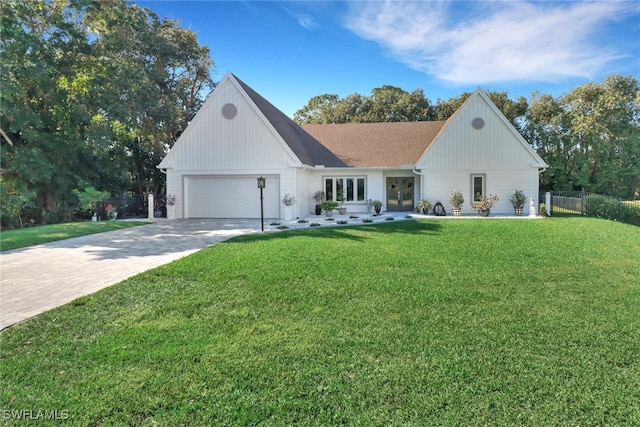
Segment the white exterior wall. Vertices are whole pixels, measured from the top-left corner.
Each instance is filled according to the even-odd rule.
[[[206,176],[278,176],[279,188],[278,194],[279,216],[284,217],[284,205],[280,202],[285,194],[297,195],[297,167],[301,166],[295,156],[231,78],[222,81],[197,114],[160,165],[167,173],[167,194],[176,194],[175,218],[185,218],[185,176],[201,175]],[[237,115],[230,120],[222,116],[222,107],[229,102],[237,107]],[[295,203],[294,212],[299,207]]]
[[[312,197],[315,192],[311,186],[312,177],[312,172],[304,168],[298,168],[296,176],[297,188],[295,209],[294,210],[294,217],[304,217],[314,212],[315,202]]]
[[[399,170],[379,169],[349,168],[340,168],[334,169],[328,168],[326,169],[316,169],[309,172],[307,182],[308,191],[307,196],[309,203],[307,210],[302,212],[314,213],[315,209],[315,203],[312,198],[313,194],[319,190],[324,191],[324,178],[329,177],[365,177],[365,202],[345,202],[343,206],[347,209],[347,213],[367,213],[367,200],[379,200],[383,202],[383,206],[386,206],[386,177],[415,177],[414,201],[417,203],[420,197],[420,177],[416,175],[410,170],[403,169]]]
[[[537,207],[538,197],[538,171],[531,168],[527,170],[510,170],[486,171],[485,176],[486,193],[498,195],[500,201],[491,209],[493,213],[508,214],[513,214],[513,208],[509,199],[516,189],[523,191],[527,199],[533,197]],[[462,213],[469,213],[476,212],[471,209],[472,201],[472,173],[465,171],[435,171],[429,170],[424,173],[425,188],[422,192],[422,198],[428,199],[434,203],[440,201],[446,209],[447,213],[451,214],[450,196],[452,191],[457,190],[461,191],[465,201],[462,207]],[[528,204],[525,204],[525,211],[528,212]]]
[[[509,199],[516,189],[523,191],[528,198],[533,197],[536,202],[538,198],[540,158],[536,154],[516,132],[501,114],[494,110],[479,93],[474,93],[454,116],[416,165],[424,175],[421,197],[435,202],[440,201],[448,212],[452,212],[449,200],[451,191],[458,190],[462,192],[465,200],[462,211],[471,214],[472,196],[472,175],[485,175],[485,193],[498,195],[500,201],[492,208],[492,212],[507,214],[514,213]],[[484,119],[484,126],[480,129],[474,129],[470,123],[477,117]]]

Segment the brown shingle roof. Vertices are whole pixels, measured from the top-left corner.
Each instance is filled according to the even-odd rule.
[[[308,165],[323,165],[327,167],[394,167],[415,165],[446,123],[445,121],[399,122],[315,125],[306,125],[301,127],[237,77],[233,74],[234,78],[302,163]]]
[[[305,125],[301,127],[350,167],[395,167],[411,165],[415,165],[446,123],[445,121],[422,121],[420,122],[400,122],[312,125]]]
[[[245,83],[234,75],[233,76],[236,80],[258,108],[302,163],[308,165],[324,165],[330,167],[344,167],[348,166],[325,146],[321,144],[308,133],[303,130],[300,126],[274,106]]]

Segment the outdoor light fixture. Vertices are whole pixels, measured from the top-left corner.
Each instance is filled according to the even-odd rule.
[[[257,178],[257,185],[260,190],[260,195],[261,217],[261,230],[264,231],[264,220],[263,199],[263,190],[266,186],[266,180],[265,178],[261,176],[260,178]]]

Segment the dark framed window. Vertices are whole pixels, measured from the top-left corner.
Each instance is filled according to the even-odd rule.
[[[486,176],[483,174],[475,174],[471,176],[472,184],[472,191],[473,203],[481,201],[482,196],[486,194]]]
[[[345,202],[365,202],[366,186],[366,181],[365,177],[324,177],[325,187],[325,192],[327,200],[332,200],[336,201],[340,190],[344,191]]]

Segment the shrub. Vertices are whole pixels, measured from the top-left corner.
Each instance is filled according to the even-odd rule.
[[[585,197],[585,215],[605,219],[615,220],[636,225],[640,225],[640,207],[634,204],[627,204],[614,198],[595,194],[592,194]]]

